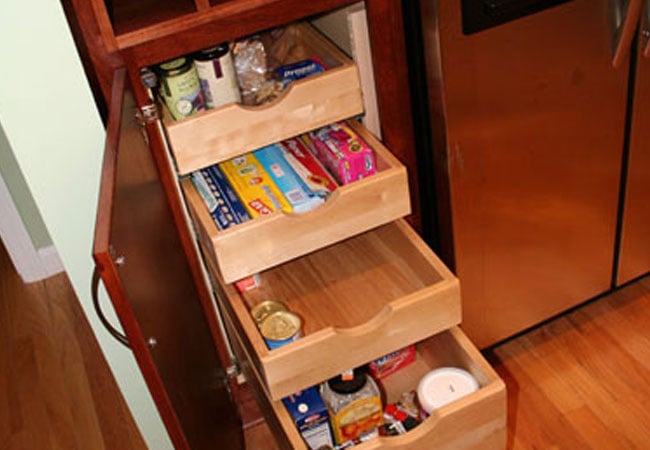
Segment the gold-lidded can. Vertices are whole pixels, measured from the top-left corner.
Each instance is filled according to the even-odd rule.
[[[302,336],[301,331],[302,321],[299,316],[289,311],[276,311],[267,316],[260,325],[260,329],[267,345],[271,349],[280,347],[297,339]]]
[[[275,312],[287,310],[286,306],[282,303],[277,301],[271,300],[265,300],[255,305],[251,310],[251,314],[258,326],[261,326],[262,322],[271,314]]]

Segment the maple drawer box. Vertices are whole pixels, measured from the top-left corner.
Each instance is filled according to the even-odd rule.
[[[231,284],[223,283],[216,274],[221,309],[232,324],[253,366],[270,398],[277,401],[290,394],[449,328],[460,322],[461,314],[458,280],[446,267],[403,219],[395,221],[260,273],[260,286],[242,293]],[[279,301],[302,319],[302,337],[273,350],[268,349],[250,310],[264,300]],[[208,264],[211,273],[215,276],[215,268]]]
[[[204,111],[178,121],[173,120],[165,107],[163,120],[171,151],[175,159],[178,172],[182,175],[193,171],[325,125],[361,114],[363,110],[362,96],[357,66],[348,57],[309,24],[302,23],[289,26],[287,31],[295,34],[300,50],[296,52],[301,58],[318,57],[328,70],[293,82],[272,102],[258,106],[246,106],[236,103],[227,104],[215,109]],[[289,59],[285,63],[296,62]]]
[[[416,362],[378,382],[384,394],[383,402],[395,402],[402,393],[416,390],[419,381],[426,373],[437,368],[448,366],[461,368],[471,373],[478,381],[479,389],[438,409],[417,426],[404,434],[397,436],[378,437],[354,446],[354,450],[385,450],[392,449],[425,450],[448,449],[463,450],[476,449],[506,449],[507,430],[506,425],[506,389],[504,383],[471,342],[458,327],[453,327],[416,344],[417,356]],[[290,448],[296,450],[308,450],[282,402],[269,399],[257,378],[254,367],[243,363],[244,373],[260,403],[280,448]],[[236,351],[242,350],[236,343]]]
[[[410,214],[410,204],[406,169],[388,150],[361,125],[354,121],[349,121],[352,126],[375,151],[377,173],[366,178],[337,188],[325,203],[311,211],[299,214],[289,214],[279,211],[232,226],[225,230],[218,229],[203,200],[190,179],[185,178],[181,182],[198,234],[201,245],[206,256],[219,270],[225,282],[230,283],[386,223]]]

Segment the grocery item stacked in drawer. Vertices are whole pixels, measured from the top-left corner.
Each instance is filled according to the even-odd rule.
[[[295,58],[282,61],[285,66],[312,59],[324,68],[292,82],[270,102],[258,107],[232,103],[180,120],[164,119],[177,169],[183,177],[181,183],[217,295],[216,300],[239,363],[273,429],[279,432],[285,448],[305,449],[311,445],[356,443],[360,449],[400,448],[471,447],[478,443],[501,445],[505,437],[505,397],[503,383],[457,327],[461,319],[459,284],[457,279],[402,218],[411,212],[406,168],[354,118],[362,112],[358,75],[354,64],[307,24],[290,28],[302,47]],[[416,403],[431,416],[412,418],[420,424],[410,432],[405,431],[414,424],[399,411],[424,377],[437,369],[454,370],[477,383],[468,394],[434,410],[426,401]],[[336,392],[323,395],[327,381],[374,361],[370,366],[382,389],[358,389],[375,408],[371,418],[348,425],[346,409],[335,406]],[[318,427],[298,430],[304,425],[296,399],[308,402],[317,411]],[[354,442],[380,432],[386,434],[403,431],[401,435]],[[384,412],[392,416],[392,427],[384,426]],[[404,357],[398,361],[386,355],[393,352]],[[347,390],[335,381],[332,389]]]
[[[258,217],[272,214],[276,211],[291,213],[305,213],[323,204],[339,185],[361,180],[376,173],[375,153],[356,132],[345,122],[339,122],[300,136],[279,142],[192,173],[192,180],[204,200],[218,227],[222,230]]]
[[[266,50],[267,58],[281,61],[282,67],[310,60],[318,60],[324,69],[320,71],[309,71],[309,75],[294,80],[287,87],[282,83],[281,90],[269,101],[261,105],[253,105],[236,102],[227,103],[212,109],[202,111],[177,121],[166,107],[163,122],[178,171],[182,175],[210,165],[329,124],[356,116],[364,112],[358,71],[356,66],[350,59],[310,25],[305,23],[298,23],[286,27],[282,33],[283,39],[275,41],[273,48]],[[246,98],[244,85],[242,96]],[[240,83],[246,85],[247,80]]]
[[[206,256],[213,261],[225,282],[230,283],[363,232],[409,214],[410,206],[406,169],[382,144],[360,125],[354,121],[348,121],[349,126],[373,149],[376,173],[354,182],[339,186],[329,195],[323,204],[303,214],[288,213],[280,208],[260,214],[257,218],[220,230],[191,180],[186,177],[181,183]]]
[[[186,176],[181,181],[204,252],[218,270],[227,284],[410,214],[410,204],[406,169],[385,147],[354,118],[363,112],[358,72],[354,63],[308,23],[299,23],[285,27],[271,52],[281,61],[284,77],[294,77],[273,100],[256,107],[233,102],[176,121],[166,112],[164,122],[170,148],[179,173]],[[333,145],[341,134],[352,135],[360,145],[348,148]],[[327,173],[317,173],[305,160],[297,161],[299,153],[308,156],[315,155],[319,166],[324,166]],[[338,185],[332,190],[322,186],[331,178]],[[305,67],[305,61],[318,61],[319,69]],[[221,202],[230,205],[224,211],[215,207]],[[265,176],[257,177],[250,174],[263,172]],[[258,193],[265,193],[266,199],[262,200]],[[207,209],[201,195],[208,200]],[[306,155],[301,145],[310,150]],[[298,173],[297,178],[286,173]]]

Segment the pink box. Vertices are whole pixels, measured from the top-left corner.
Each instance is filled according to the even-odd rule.
[[[324,164],[341,185],[344,185],[376,173],[376,166],[374,152],[362,138],[345,122],[338,122],[302,135],[302,139],[313,152],[320,162]]]

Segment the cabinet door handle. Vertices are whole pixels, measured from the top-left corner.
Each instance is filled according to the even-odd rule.
[[[100,278],[97,266],[94,267],[92,278],[91,293],[95,310],[98,317],[105,328],[116,340],[128,348],[131,348],[127,337],[119,331],[108,321],[103,312],[99,300],[99,293],[98,293]]]
[[[641,0],[629,0],[622,25],[618,34],[618,41],[615,48],[612,64],[614,68],[619,68],[630,52],[631,45],[634,38],[641,12],[642,2]]]
[[[650,0],[646,0],[645,5],[644,12],[644,16],[642,19],[642,33],[642,40],[645,44],[643,54],[644,58],[650,58]]]

